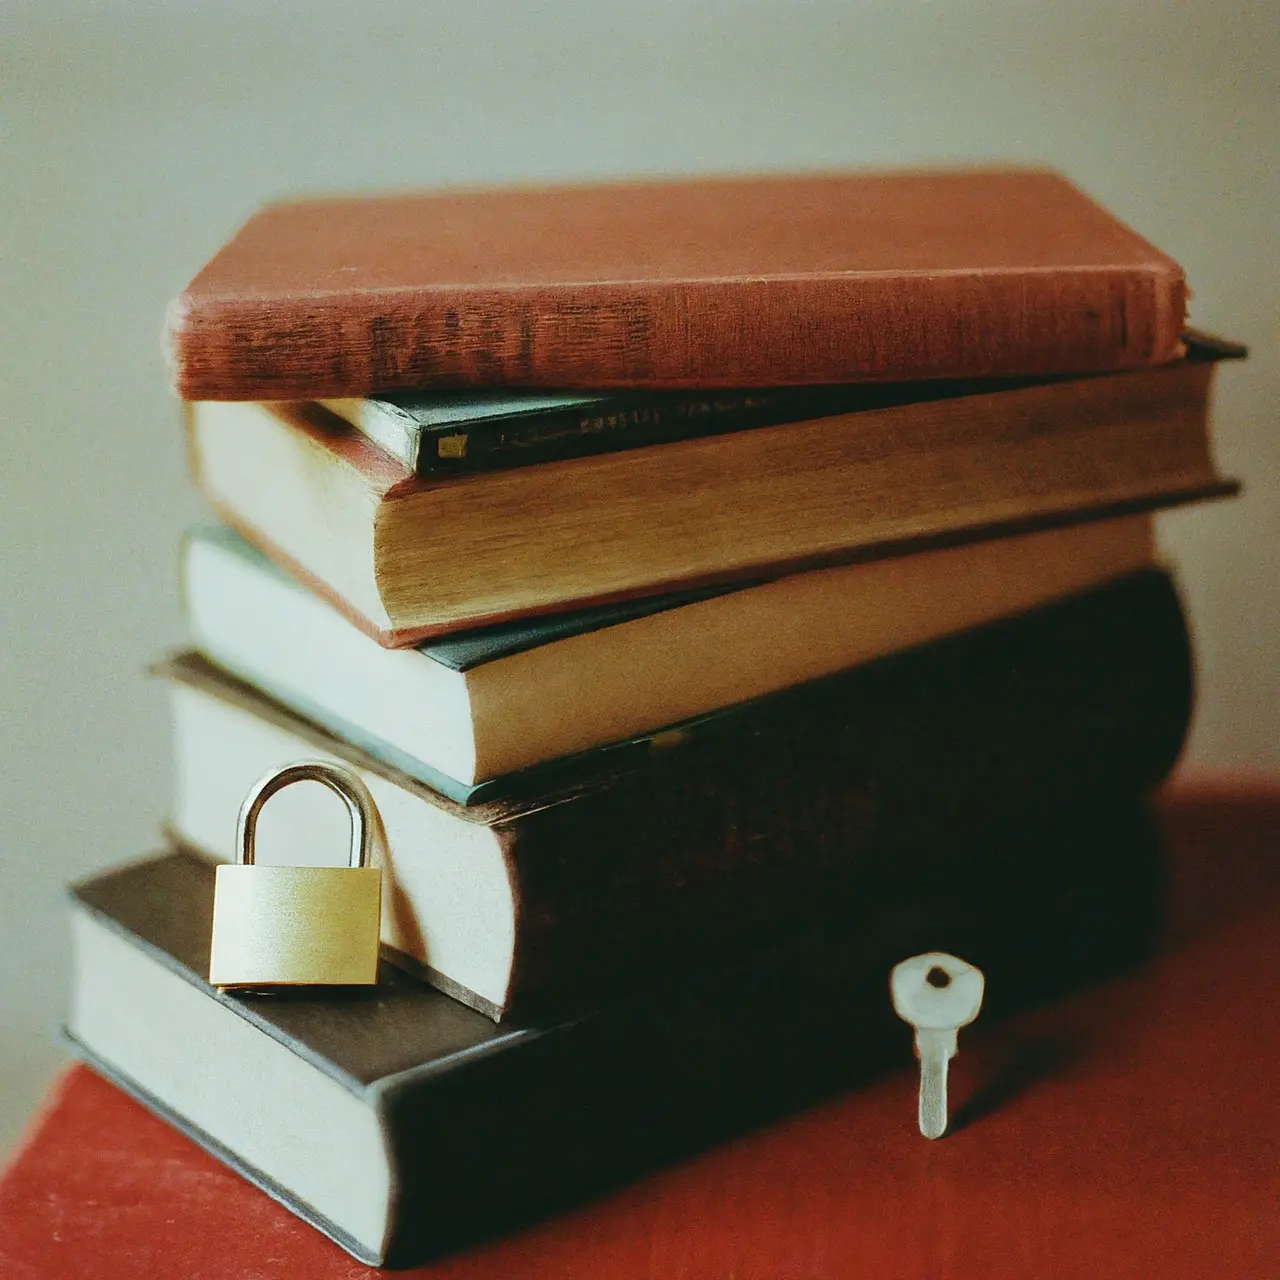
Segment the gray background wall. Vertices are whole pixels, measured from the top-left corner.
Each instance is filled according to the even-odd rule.
[[[1251,343],[1252,361],[1223,371],[1216,427],[1220,464],[1249,484],[1243,500],[1162,519],[1162,540],[1180,570],[1201,653],[1202,693],[1189,759],[1191,767],[1264,769],[1280,763],[1280,503],[1276,214],[1280,202],[1280,5],[1215,5],[1203,0],[936,0],[932,3],[476,3],[315,3],[0,0],[0,840],[0,1151],[12,1142],[59,1059],[52,1037],[65,985],[60,887],[67,879],[149,848],[165,809],[169,778],[164,700],[141,669],[182,634],[174,581],[175,539],[199,507],[187,490],[174,409],[157,352],[163,304],[261,199],[291,192],[656,172],[823,167],[989,157],[1053,162],[1184,263],[1195,291],[1193,321]]]

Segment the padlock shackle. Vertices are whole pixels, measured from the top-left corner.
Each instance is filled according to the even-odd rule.
[[[239,864],[251,866],[255,864],[255,846],[257,821],[262,808],[271,797],[284,788],[301,781],[318,781],[341,798],[347,807],[351,829],[350,867],[356,868],[368,866],[371,835],[374,830],[374,805],[363,781],[351,771],[324,761],[308,760],[286,766],[262,778],[250,791],[242,805],[238,816],[236,844]]]

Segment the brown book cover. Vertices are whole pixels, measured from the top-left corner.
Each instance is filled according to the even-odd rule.
[[[291,399],[357,396],[425,387],[732,387],[1115,370],[1168,361],[1180,353],[1187,292],[1182,268],[1054,172],[1035,169],[985,169],[709,178],[300,200],[268,206],[251,219],[174,301],[168,314],[166,344],[177,390],[188,399]]]

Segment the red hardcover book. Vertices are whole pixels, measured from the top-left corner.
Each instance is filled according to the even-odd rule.
[[[1054,172],[998,169],[699,179],[298,201],[270,206],[254,216],[193,280],[169,308],[167,340],[176,387],[188,399],[311,399],[430,387],[736,387],[1115,370],[1168,361],[1180,353],[1187,287],[1180,267]]]

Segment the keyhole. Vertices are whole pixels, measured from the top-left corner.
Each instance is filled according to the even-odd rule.
[[[943,989],[950,985],[951,977],[949,973],[941,967],[936,965],[931,967],[925,976],[926,982],[931,986],[938,989]]]

